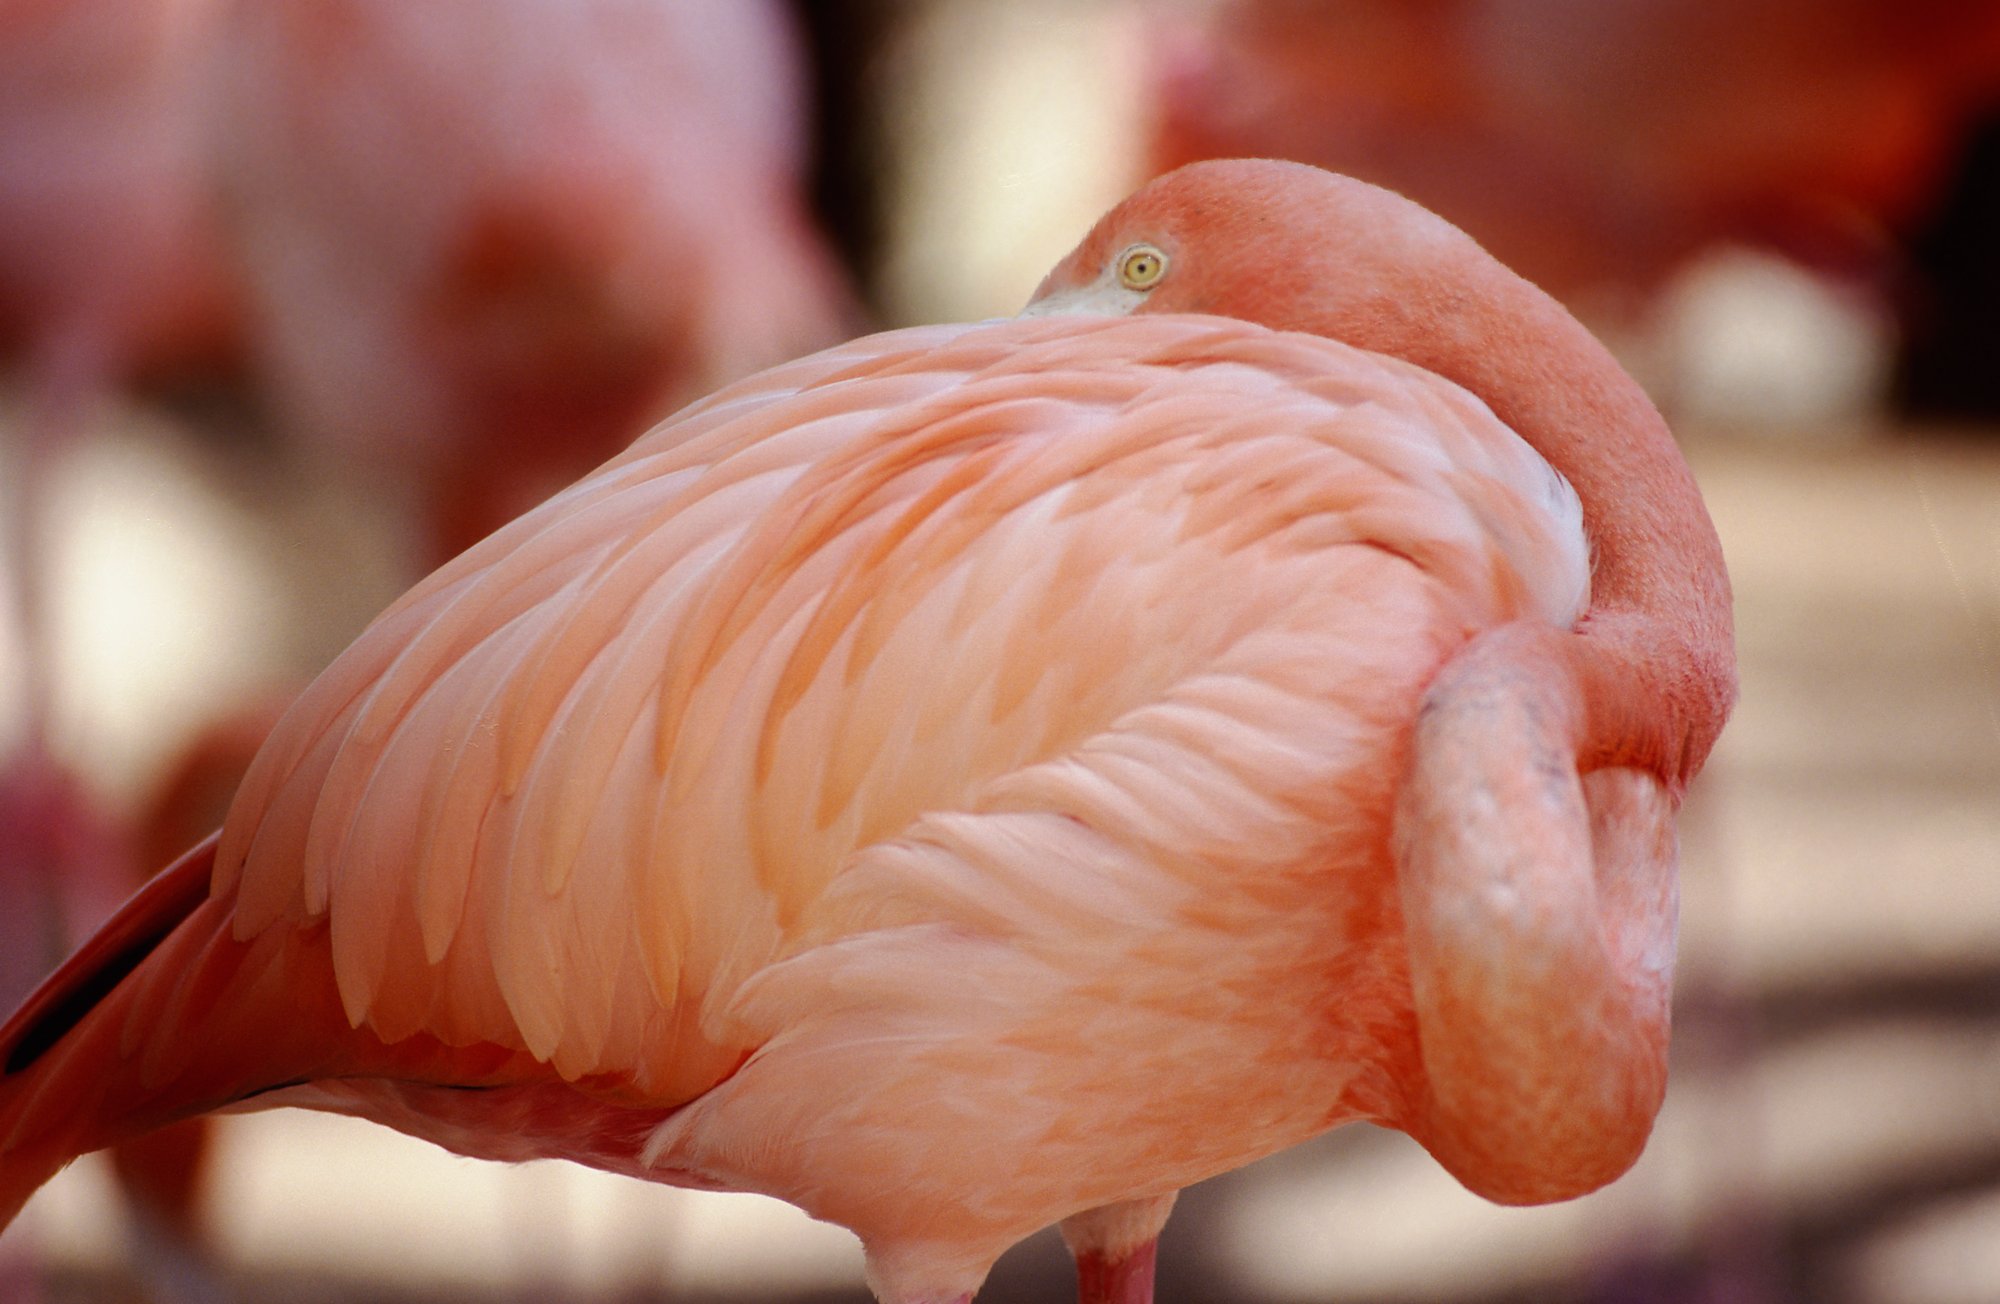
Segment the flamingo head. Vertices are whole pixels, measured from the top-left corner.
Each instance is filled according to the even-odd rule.
[[[1474,289],[1496,277],[1519,282],[1456,227],[1394,192],[1301,163],[1240,158],[1193,163],[1158,178],[1115,207],[1043,281],[1026,310],[1027,315],[1061,314],[1201,313],[1238,318],[1281,330],[1305,331],[1403,357],[1422,347],[1411,331],[1447,329],[1482,301]]]

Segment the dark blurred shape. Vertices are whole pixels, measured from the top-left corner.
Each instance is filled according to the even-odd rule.
[[[750,370],[827,344],[843,333],[850,311],[841,276],[808,219],[802,191],[806,148],[799,64],[785,10],[773,0],[504,0],[500,3],[411,5],[400,0],[244,0],[227,6],[219,42],[223,185],[256,311],[256,338],[285,421],[350,469],[416,487],[433,563],[456,552],[616,451],[673,407]]]
[[[789,0],[811,70],[813,138],[811,192],[816,213],[845,265],[855,270],[865,295],[882,258],[887,227],[882,179],[888,174],[888,147],[882,128],[884,97],[882,54],[919,8],[903,0]]]
[[[108,1152],[114,1177],[125,1198],[129,1215],[138,1222],[138,1238],[154,1257],[170,1255],[205,1265],[211,1261],[207,1192],[211,1179],[213,1121],[204,1117],[183,1121],[119,1145]]]
[[[1919,418],[1981,422],[2000,421],[2000,115],[1989,116],[1974,135],[1948,193],[1911,242],[1911,300],[1905,313],[1906,333],[1892,396],[1899,410]]]
[[[1592,290],[1647,290],[1694,250],[1719,239],[1765,245],[1819,266],[1875,274],[1898,236],[1932,205],[1968,119],[2000,96],[2000,6],[1982,0],[1316,0],[1234,0],[1165,39],[1157,64],[1157,169],[1197,157],[1260,154],[1302,159],[1399,189],[1463,226],[1515,268],[1567,299]]]

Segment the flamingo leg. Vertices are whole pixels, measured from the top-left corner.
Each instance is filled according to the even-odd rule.
[[[1155,1237],[1118,1258],[1088,1252],[1076,1254],[1079,1304],[1153,1304],[1157,1241]]]
[[[1152,1304],[1158,1236],[1173,1206],[1177,1193],[1128,1201],[1080,1213],[1062,1221],[1061,1232],[1077,1263],[1079,1304]]]

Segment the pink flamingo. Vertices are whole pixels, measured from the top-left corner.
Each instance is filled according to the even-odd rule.
[[[1935,202],[1967,125],[2000,100],[2000,10],[1982,0],[1416,0],[1301,4],[1280,0],[1227,0],[1163,41],[1156,88],[1155,165],[1166,169],[1198,158],[1269,154],[1338,169],[1401,190],[1458,223],[1513,267],[1565,299],[1593,289],[1650,290],[1692,252],[1715,241],[1757,242],[1839,270],[1881,272],[1890,239]]]
[[[89,419],[89,402],[139,377],[214,361],[227,354],[231,337],[230,290],[197,172],[197,89],[206,7],[202,0],[0,0],[0,356],[17,366],[25,385],[21,415],[0,431],[0,517],[7,531],[6,612],[18,632],[21,735],[0,774],[0,895],[18,908],[0,910],[8,935],[7,960],[48,969],[67,948],[25,935],[27,920],[45,917],[67,889],[61,861],[83,876],[99,857],[65,851],[105,839],[86,792],[50,755],[48,712],[59,687],[49,642],[44,546],[47,472]],[[88,908],[73,899],[67,913]]]
[[[5,613],[17,634],[17,673],[4,688],[20,702],[18,737],[0,740],[0,1001],[18,1001],[115,907],[135,881],[127,838],[88,780],[58,758],[51,736],[55,700],[67,690],[50,641],[48,475],[90,427],[92,403],[138,382],[229,367],[236,347],[234,293],[200,169],[200,84],[211,4],[206,0],[0,0],[0,353],[22,379],[19,415],[0,430],[0,517],[6,531]],[[128,1193],[175,1187],[192,1168],[188,1155],[122,1154]]]
[[[363,1115],[477,1157],[561,1156],[659,1182],[771,1193],[857,1232],[884,1304],[967,1301],[1005,1247],[1060,1221],[1093,1304],[1150,1300],[1155,1241],[1178,1189],[1356,1118],[1406,1129],[1472,1190],[1509,1203],[1565,1199],[1615,1179],[1640,1153],[1664,1089],[1675,894],[1674,814],[1735,697],[1728,578],[1697,489],[1656,411],[1574,319],[1447,224],[1393,194],[1297,164],[1197,164],[1154,182],[1106,216],[1013,321],[895,331],[822,352],[723,389],[419,584],[310,687],[256,758],[221,832],[156,880],[0,1030],[0,1218],[74,1154],[224,1103],[299,1104]]]
[[[769,0],[509,0],[495,4],[408,4],[398,0],[235,0],[222,14],[217,63],[220,174],[255,311],[257,345],[283,417],[342,468],[415,487],[433,563],[449,557],[625,445],[665,412],[724,381],[844,336],[846,289],[804,212],[801,74],[782,8]]]
[[[26,381],[26,415],[7,430],[0,510],[9,531],[11,595],[21,632],[22,693],[27,721],[24,755],[41,758],[53,681],[41,592],[41,491],[46,469],[87,418],[87,402],[140,375],[214,360],[228,352],[232,332],[231,293],[198,170],[198,86],[208,4],[199,0],[0,0],[0,354],[19,364]]]

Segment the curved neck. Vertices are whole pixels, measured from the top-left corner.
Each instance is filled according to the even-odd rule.
[[[1409,360],[1472,391],[1568,480],[1578,495],[1592,552],[1592,600],[1567,657],[1584,697],[1579,757],[1586,768],[1631,764],[1653,769],[1679,789],[1699,769],[1736,700],[1731,597],[1721,546],[1691,473],[1657,409],[1598,340],[1553,299],[1467,242],[1454,276],[1428,281],[1451,289],[1374,300],[1363,323],[1340,337]]]
[[[1402,355],[1477,394],[1571,483],[1579,495],[1593,551],[1593,607],[1715,620],[1721,633],[1728,633],[1730,596],[1720,543],[1691,474],[1659,411],[1599,341],[1555,301],[1510,273],[1511,293],[1481,298],[1454,311],[1456,329],[1429,331],[1409,340]]]

